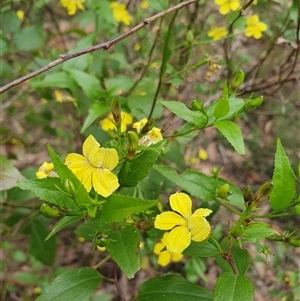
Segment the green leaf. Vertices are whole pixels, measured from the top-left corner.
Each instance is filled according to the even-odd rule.
[[[88,115],[85,120],[80,132],[83,133],[97,118],[107,113],[109,109],[107,105],[104,103],[96,102],[98,103],[94,103],[90,108],[88,112]]]
[[[59,231],[64,228],[70,225],[75,223],[84,217],[82,216],[65,216],[54,226],[52,230],[45,239],[45,241],[49,239]]]
[[[53,264],[55,258],[56,246],[56,242],[54,237],[45,241],[46,238],[48,233],[44,227],[43,223],[37,218],[32,219],[31,228],[31,234],[29,250],[30,254],[40,261],[44,264],[50,266]]]
[[[240,275],[244,275],[248,269],[249,268],[251,259],[249,254],[247,250],[245,249],[241,249],[240,247],[236,246],[234,246],[232,250],[232,254],[235,265]]]
[[[36,196],[41,199],[53,204],[57,205],[62,208],[66,208],[74,210],[78,210],[79,208],[74,201],[74,200],[61,191],[65,190],[59,178],[46,178],[44,179],[38,179],[22,181],[19,181],[18,184],[19,187],[24,190],[30,190],[34,196]]]
[[[129,279],[133,278],[135,273],[140,269],[140,265],[139,246],[140,238],[139,231],[133,226],[127,226],[119,230],[115,230],[110,233],[110,237],[106,247],[110,254],[112,258],[118,265]]]
[[[11,162],[2,155],[0,153],[0,160],[1,164],[0,169],[0,178],[1,182],[0,191],[5,190],[7,190],[17,186],[17,181],[20,180],[24,180],[25,178],[19,171],[18,169],[13,166]]]
[[[226,86],[225,85],[222,97],[217,101],[217,104],[214,110],[214,113],[213,113],[216,118],[220,118],[225,116],[228,114],[229,110],[228,92],[228,90]]]
[[[250,241],[254,242],[259,241],[259,240],[270,236],[276,234],[280,236],[280,234],[275,230],[271,227],[271,225],[261,222],[254,222],[256,223],[251,223],[245,227],[244,231],[242,233],[244,242],[245,241]]]
[[[213,299],[215,301],[252,301],[254,296],[254,290],[253,286],[251,282],[248,278],[243,275],[236,275],[229,272],[225,272],[219,276],[217,280],[214,292]]]
[[[87,267],[81,267],[63,273],[55,278],[53,282],[48,285],[42,293],[35,301],[67,301],[65,300],[80,301],[87,300],[90,295],[95,291],[101,282],[102,278],[98,271],[94,269]]]
[[[245,149],[242,135],[240,127],[236,124],[231,121],[217,121],[213,123],[217,128],[229,142],[240,155],[244,155],[245,153]]]
[[[100,227],[100,221],[101,220],[98,219],[94,220],[88,221],[79,225],[75,231],[74,231],[77,236],[82,237],[86,240],[91,241],[92,241],[95,236],[97,233]]]
[[[151,150],[145,150],[139,155],[131,161],[126,161],[123,165],[118,175],[119,181],[121,187],[133,187],[137,185],[139,181],[143,180],[148,174],[150,170],[156,161],[161,152],[161,149],[155,149]],[[162,147],[162,144],[159,145]]]
[[[59,72],[57,72],[46,75],[44,79],[40,81],[33,81],[29,84],[34,88],[50,87],[53,88],[55,87],[60,88],[67,88],[75,90],[78,86],[76,82],[67,72],[63,71]]]
[[[172,112],[184,120],[188,122],[190,122],[194,124],[199,128],[203,128],[206,126],[207,122],[207,117],[201,112],[189,110],[183,103],[175,101],[166,101],[160,100],[161,105],[162,104]]]
[[[277,139],[277,143],[275,157],[275,167],[272,179],[274,185],[273,190],[270,197],[270,203],[273,210],[277,210],[282,209],[288,207],[293,200],[295,193],[295,181],[294,174],[292,169],[288,158],[281,143],[280,139]]]
[[[197,243],[197,242],[192,241],[188,248],[184,250],[183,254],[188,256],[197,257],[212,257],[219,253],[219,252],[213,245],[206,241],[200,242]]]
[[[111,78],[107,78],[105,81],[105,85],[107,89],[108,93],[109,93],[112,95],[119,95],[121,91],[121,93],[123,93],[128,92],[133,85],[134,83],[133,79],[127,76],[120,75]]]
[[[149,1],[150,8],[151,7],[156,10],[161,11],[166,10],[168,7],[168,0],[153,0]]]
[[[15,34],[13,38],[15,44],[18,49],[24,51],[29,51],[35,49],[41,48],[42,47],[44,42],[43,35],[43,25],[41,24],[37,24],[39,25],[34,25],[30,26],[20,29],[20,31]]]
[[[103,222],[115,222],[127,218],[132,214],[136,213],[136,214],[144,211],[156,205],[158,201],[156,200],[144,200],[128,196],[113,194],[107,198],[107,200],[102,206],[102,213],[101,218]]]
[[[87,206],[91,205],[92,201],[87,192],[85,188],[74,174],[64,163],[62,163],[60,159],[51,147],[50,145],[47,145],[48,151],[50,155],[55,168],[56,173],[58,174],[62,182],[66,180],[68,180],[73,183],[74,186],[76,190],[76,194],[74,197],[76,200],[78,205],[81,206]]]
[[[102,93],[102,89],[99,80],[94,76],[80,70],[74,69],[68,68],[70,69],[66,69],[66,70],[70,75],[83,90],[86,95],[92,100],[98,100],[100,97]]]
[[[212,293],[208,290],[202,287],[192,283],[177,275],[166,275],[164,276],[152,278],[141,285],[136,300],[137,301],[200,301],[212,301]]]
[[[293,20],[294,24],[297,24],[299,16],[299,1],[297,0],[293,0],[293,4],[291,5],[289,13],[290,15],[290,19]]]

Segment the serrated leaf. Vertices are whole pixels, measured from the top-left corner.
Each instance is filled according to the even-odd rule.
[[[139,291],[135,301],[181,301],[212,301],[212,293],[208,290],[202,287],[188,281],[180,276],[176,275],[166,275],[164,276],[152,278],[141,285]]]
[[[36,179],[23,181],[19,181],[18,184],[19,187],[24,190],[30,190],[33,195],[52,204],[57,205],[62,208],[66,208],[74,210],[78,210],[79,208],[74,201],[69,196],[62,192],[64,188],[59,178],[46,178],[44,179]]]
[[[251,259],[249,254],[247,250],[245,249],[241,249],[240,247],[236,246],[234,246],[232,250],[232,255],[234,262],[239,274],[242,275],[244,275],[248,269],[249,268]]]
[[[139,181],[143,180],[148,174],[153,165],[156,161],[161,152],[161,149],[156,149],[152,150],[146,150],[142,152],[139,156],[134,159],[130,161],[126,161],[123,165],[118,175],[119,181],[121,187],[133,187],[137,185]]]
[[[42,293],[35,301],[67,301],[65,300],[80,301],[86,300],[97,288],[101,282],[102,278],[98,271],[94,269],[87,267],[81,267],[63,273],[55,278],[53,282],[48,285]]]
[[[192,241],[188,248],[184,250],[183,254],[187,256],[198,257],[212,257],[219,253],[215,246],[206,241],[200,242],[197,243],[197,242]]]
[[[183,103],[175,101],[166,101],[160,100],[161,105],[162,104],[172,112],[184,120],[188,122],[190,122],[194,124],[199,128],[204,128],[207,123],[207,117],[201,112],[189,110]]]
[[[44,225],[36,218],[32,220],[31,227],[30,243],[29,250],[30,254],[40,261],[44,264],[50,266],[53,264],[55,258],[56,246],[56,242],[54,237],[46,241],[45,240],[46,237],[48,233],[44,227]]]
[[[102,89],[99,80],[94,76],[80,70],[69,68],[65,70],[70,74],[70,75],[83,90],[88,97],[92,100],[97,100],[101,97]]]
[[[214,291],[213,300],[216,301],[252,301],[254,294],[254,288],[251,282],[248,278],[243,275],[236,275],[229,272],[225,272],[219,276],[216,283]]]
[[[7,190],[17,186],[17,181],[20,180],[25,180],[25,177],[21,174],[17,168],[13,166],[11,162],[2,155],[0,153],[0,160],[1,164],[0,169],[0,178],[1,182],[0,191],[5,190]]]
[[[62,182],[66,180],[68,180],[73,183],[74,186],[76,191],[76,195],[73,197],[77,199],[77,203],[79,206],[84,205],[82,206],[87,206],[91,205],[92,201],[87,192],[85,188],[71,170],[63,163],[62,163],[60,159],[51,147],[50,145],[47,145],[48,151],[50,155],[55,168],[55,170]]]
[[[109,109],[107,105],[104,104],[106,103],[102,103],[96,102],[98,103],[94,103],[90,108],[88,112],[88,115],[85,120],[80,132],[83,133],[97,118],[107,113]]]
[[[256,223],[251,223],[245,227],[244,231],[242,232],[243,238],[243,240],[247,241],[251,241],[255,242],[260,240],[261,239],[268,237],[275,234],[277,235],[281,235],[277,231],[272,228],[271,225],[261,222],[254,222]]]
[[[45,239],[45,241],[49,239],[59,231],[64,228],[75,223],[84,217],[82,216],[65,216],[54,226],[52,230]]]
[[[102,213],[101,218],[103,222],[115,222],[129,217],[131,214],[136,213],[136,214],[144,211],[156,205],[158,201],[156,200],[144,200],[128,196],[113,194],[107,198],[107,200],[102,206]]]
[[[119,230],[115,230],[110,232],[110,237],[106,247],[108,251],[113,259],[118,265],[126,275],[128,279],[132,279],[137,271],[140,269],[140,262],[139,247],[140,237],[139,232],[136,227],[131,226],[127,226]]]
[[[273,210],[277,210],[285,208],[290,205],[293,200],[295,193],[295,183],[294,174],[290,164],[289,160],[281,143],[280,139],[277,139],[277,143],[275,157],[275,166],[272,181],[274,185],[273,190],[270,197],[270,204]]]
[[[240,127],[238,125],[231,121],[217,121],[213,123],[222,134],[229,142],[240,155],[244,155],[245,154],[245,150],[244,143]]]

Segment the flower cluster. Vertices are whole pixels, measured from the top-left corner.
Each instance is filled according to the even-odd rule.
[[[192,202],[189,196],[184,193],[176,193],[171,195],[169,199],[171,208],[175,211],[163,212],[156,217],[154,227],[161,230],[166,230],[170,231],[165,241],[166,249],[173,253],[181,253],[190,245],[191,241],[200,242],[208,238],[211,228],[208,222],[205,218],[207,216],[213,211],[205,208],[198,209],[192,214]]]
[[[132,17],[128,12],[124,3],[119,3],[115,1],[114,1],[110,3],[110,8],[112,9],[113,13],[113,17],[118,23],[122,22],[126,25],[128,25],[131,23],[132,19]]]
[[[67,9],[68,14],[70,15],[74,15],[76,12],[77,8],[83,10],[84,10],[83,2],[84,4],[85,0],[60,0],[62,6]]]
[[[89,135],[83,144],[83,156],[75,153],[68,154],[65,160],[65,164],[70,168],[89,193],[92,187],[93,187],[98,194],[104,197],[110,196],[119,186],[118,179],[116,175],[111,172],[117,165],[119,161],[118,155],[116,149],[102,148],[100,145],[92,135]]]

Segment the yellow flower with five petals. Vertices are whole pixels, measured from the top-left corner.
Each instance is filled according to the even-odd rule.
[[[77,8],[84,10],[84,6],[81,4],[85,2],[85,0],[60,0],[62,6],[67,9],[67,11],[69,15],[74,15],[76,12]]]
[[[212,28],[208,33],[208,36],[213,38],[214,42],[215,41],[222,39],[222,38],[227,36],[228,32],[228,30],[224,27],[216,27]]]
[[[219,6],[220,6],[219,11],[220,14],[225,15],[229,13],[231,9],[231,11],[235,11],[239,9],[241,7],[240,2],[239,0],[214,0],[215,4]]]
[[[118,179],[116,175],[111,172],[117,165],[119,160],[117,152],[115,149],[103,148],[100,145],[92,135],[89,135],[83,143],[83,156],[79,154],[73,153],[68,154],[65,160],[65,164],[70,168],[86,189],[89,192],[93,187],[98,194],[104,197],[110,196],[119,186]]]
[[[175,253],[168,251],[170,250],[164,249],[166,248],[166,244],[169,233],[170,232],[165,232],[161,240],[155,244],[153,252],[154,254],[158,255],[158,263],[159,265],[164,267],[168,265],[171,262],[176,262],[180,261],[183,257],[183,254],[179,253]]]
[[[211,227],[205,217],[209,215],[212,211],[212,210],[204,208],[197,209],[193,214],[192,212],[192,201],[187,194],[179,192],[171,195],[169,199],[171,208],[177,212],[170,211],[162,213],[156,216],[154,227],[161,230],[171,230],[166,241],[166,247],[170,252],[177,253],[181,253],[190,245],[191,241],[200,242],[208,238],[211,231]]]
[[[244,31],[245,36],[249,37],[253,36],[256,39],[260,39],[262,36],[262,32],[267,30],[267,25],[259,20],[259,16],[255,14],[255,15],[247,17],[246,20],[246,27]]]

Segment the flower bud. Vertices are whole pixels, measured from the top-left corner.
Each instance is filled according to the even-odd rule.
[[[192,44],[194,40],[194,36],[192,31],[190,30],[188,30],[186,37],[186,39],[188,43],[188,44]]]
[[[45,217],[49,218],[53,218],[58,217],[62,215],[60,211],[59,207],[56,206],[48,203],[43,203],[40,207],[40,211]]]
[[[250,205],[251,207],[251,209],[253,209],[255,208],[266,199],[269,197],[273,189],[273,185],[274,186],[272,182],[268,182],[264,184],[255,192],[253,200]]]
[[[100,237],[102,238],[97,238],[95,241],[96,246],[102,247],[100,248],[106,247],[108,240],[108,238],[104,237]]]
[[[116,126],[120,125],[121,121],[121,109],[119,99],[118,97],[114,97],[111,104],[111,112],[113,116],[114,121]]]
[[[147,133],[153,128],[155,123],[155,119],[154,118],[150,118],[147,122],[143,127],[141,130],[141,133],[142,135]]]
[[[225,199],[231,194],[230,192],[230,188],[229,184],[224,184],[220,186],[217,191],[217,196],[223,199]]]
[[[74,196],[76,195],[76,191],[74,185],[69,179],[65,179],[64,182],[64,186],[65,190],[69,195],[73,197]]]
[[[230,94],[237,90],[236,89],[240,87],[240,86],[244,81],[244,74],[243,70],[239,70],[236,74],[229,87],[229,94]]]
[[[293,210],[293,212],[294,212],[298,215],[300,215],[300,204],[299,204],[295,206]]]
[[[215,166],[211,168],[211,173],[213,177],[217,178],[219,174],[220,170],[218,167]]]
[[[135,132],[131,131],[128,131],[128,135],[127,136],[128,140],[127,147],[127,155],[130,160],[134,157],[136,150],[139,144],[139,140],[138,136]]]
[[[136,222],[134,224],[138,229],[142,229],[143,230],[148,231],[152,229],[154,225],[154,220],[152,219],[147,219],[149,220],[144,220]]]
[[[288,243],[294,247],[300,247],[300,237],[290,237],[287,241]]]
[[[247,207],[250,205],[253,200],[253,196],[251,187],[248,184],[248,187],[247,185],[243,191],[243,195],[244,201]]]
[[[246,110],[253,110],[260,106],[263,102],[263,96],[258,96],[260,97],[257,97],[253,99],[247,99],[245,103],[245,106]]]
[[[199,112],[203,111],[204,105],[202,101],[202,103],[197,99],[193,99],[195,100],[192,100],[190,104],[193,111],[199,111]]]

